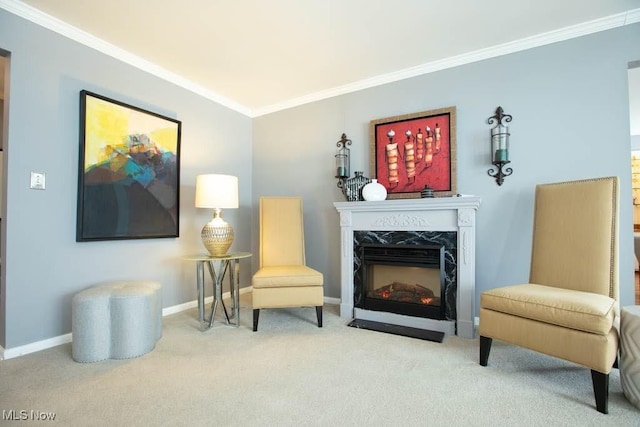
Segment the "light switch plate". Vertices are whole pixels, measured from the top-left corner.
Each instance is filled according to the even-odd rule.
[[[45,188],[45,173],[35,172],[31,171],[30,183],[30,187],[31,189],[35,189],[44,190]]]

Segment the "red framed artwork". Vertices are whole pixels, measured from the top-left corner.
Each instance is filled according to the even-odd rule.
[[[386,187],[389,199],[398,198],[418,198],[425,186],[429,186],[436,196],[456,195],[456,107],[448,107],[440,109],[375,120],[370,121],[371,155],[371,176]]]

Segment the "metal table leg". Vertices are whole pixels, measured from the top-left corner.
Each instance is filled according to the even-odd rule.
[[[198,308],[200,327],[201,331],[203,331],[207,328],[205,327],[204,314],[204,261],[197,261],[196,264],[197,288],[198,298]]]
[[[228,260],[210,260],[207,264],[213,283],[213,291],[214,295],[211,310],[208,321],[209,328],[212,326],[218,303],[221,303],[225,316],[226,324],[230,324],[228,314],[222,298],[222,284],[228,265]]]
[[[230,290],[232,302],[232,316],[235,320],[234,326],[239,328],[239,259],[234,259],[230,271]]]

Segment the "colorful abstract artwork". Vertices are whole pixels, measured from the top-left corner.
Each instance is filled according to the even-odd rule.
[[[177,237],[179,232],[179,161],[181,126],[180,121],[86,91],[80,91],[80,150],[76,241]]]
[[[370,155],[372,176],[387,189],[388,198],[420,198],[420,192],[426,188],[431,189],[435,195],[456,195],[456,107],[449,107],[440,109],[370,121],[371,150]]]

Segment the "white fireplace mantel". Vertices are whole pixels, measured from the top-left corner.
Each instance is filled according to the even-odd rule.
[[[341,240],[341,302],[340,313],[342,318],[359,318],[440,331],[449,334],[455,333],[457,321],[457,334],[462,337],[474,338],[475,298],[475,215],[480,203],[480,198],[472,196],[452,197],[413,199],[399,199],[369,202],[335,202],[334,206],[340,214]],[[374,231],[457,231],[457,291],[456,302],[457,320],[453,321],[418,318],[390,313],[376,312],[354,308],[354,234],[356,230]]]

